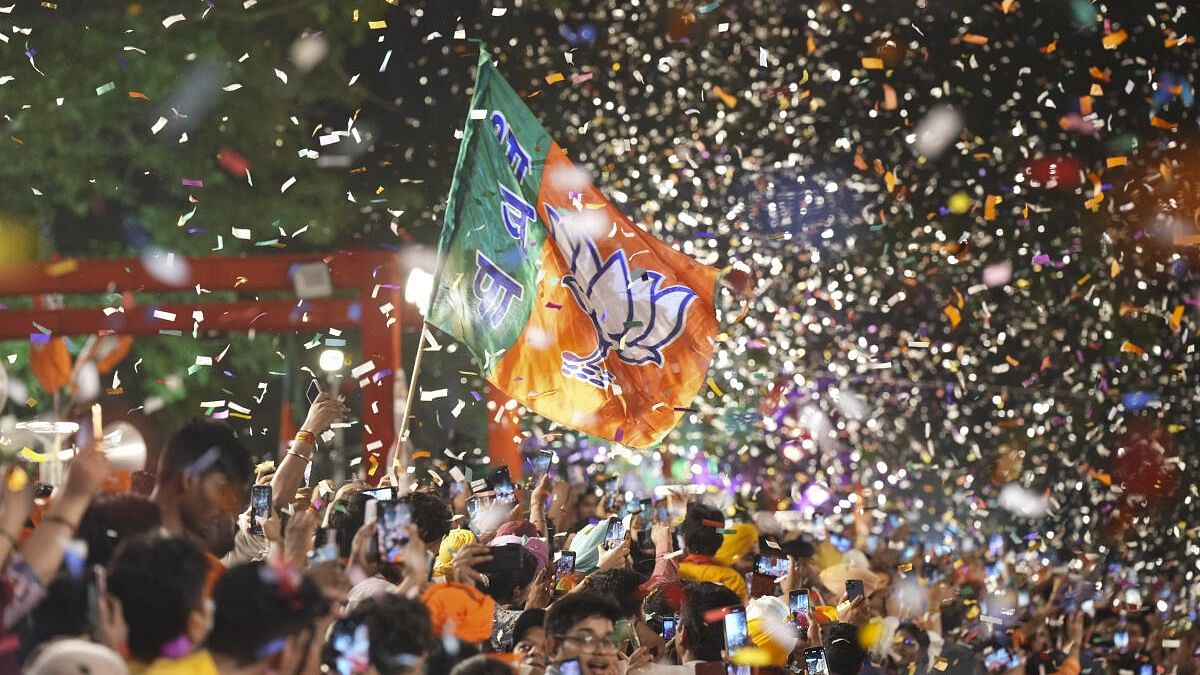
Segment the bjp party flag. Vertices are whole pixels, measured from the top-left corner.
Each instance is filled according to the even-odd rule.
[[[485,54],[481,53],[475,90],[458,157],[439,246],[440,273],[427,321],[468,346],[491,384],[544,417],[589,434],[641,449],[657,443],[674,427],[703,384],[713,355],[717,322],[714,307],[718,270],[698,263],[647,234],[613,207],[552,139]]]

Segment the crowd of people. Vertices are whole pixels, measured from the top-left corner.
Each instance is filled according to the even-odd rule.
[[[1083,553],[1072,559],[1053,560],[1038,546],[995,536],[981,540],[966,536],[952,549],[915,545],[908,525],[890,518],[877,523],[862,509],[848,529],[800,527],[753,500],[716,499],[693,486],[665,486],[645,497],[606,490],[607,480],[577,485],[556,476],[555,464],[513,487],[507,468],[494,468],[475,480],[412,483],[408,471],[393,471],[375,486],[354,479],[338,486],[307,476],[321,434],[345,409],[344,404],[322,393],[281,460],[256,465],[233,430],[215,421],[195,421],[178,430],[161,450],[150,491],[103,492],[110,469],[102,448],[84,446],[70,462],[67,479],[49,497],[35,497],[36,482],[16,463],[7,469],[0,526],[4,556],[2,661],[5,671],[39,674],[309,673],[590,675],[696,673],[806,673],[810,675],[972,675],[977,673],[1195,675],[1200,660],[1194,575],[1177,569],[1156,572]]]

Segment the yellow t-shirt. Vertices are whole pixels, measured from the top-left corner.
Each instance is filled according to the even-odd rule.
[[[142,675],[218,675],[218,670],[208,650],[201,649],[195,651],[188,655],[178,659],[159,658],[155,661],[144,671]]]
[[[685,581],[698,582],[712,582],[723,586],[734,592],[744,601],[748,598],[748,591],[744,578],[734,569],[719,564],[712,558],[707,556],[691,555],[682,560],[679,566],[679,578]]]

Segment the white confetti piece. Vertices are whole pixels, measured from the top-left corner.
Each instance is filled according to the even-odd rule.
[[[168,321],[174,321],[176,318],[176,314],[172,312],[169,312],[161,310],[154,310],[153,313],[154,318],[161,320]]]
[[[446,388],[428,391],[422,389],[420,399],[423,402],[427,402],[440,399],[446,396],[448,392]]]
[[[288,77],[286,73],[277,68],[273,70],[275,74],[285,85],[288,81]]]
[[[281,185],[280,192],[283,193],[287,191],[290,187],[296,183],[296,178],[293,176],[286,181]]]
[[[162,24],[164,28],[168,28],[176,23],[181,22],[186,20],[186,16],[182,14],[176,14],[163,19]]]

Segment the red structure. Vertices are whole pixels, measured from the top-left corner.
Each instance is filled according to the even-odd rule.
[[[287,254],[250,257],[181,258],[191,272],[179,286],[163,282],[148,272],[140,259],[67,260],[0,266],[0,296],[118,293],[125,295],[124,311],[105,315],[100,307],[0,311],[0,339],[27,339],[38,330],[34,322],[58,336],[113,333],[135,335],[157,335],[164,330],[191,331],[193,310],[204,312],[203,330],[227,332],[320,330],[332,327],[360,331],[363,354],[354,363],[375,362],[363,390],[364,446],[383,444],[371,452],[379,463],[394,439],[394,378],[401,372],[400,343],[402,326],[420,327],[422,319],[417,310],[403,301],[402,289],[406,273],[398,255],[389,252],[352,250],[324,256]],[[301,300],[295,297],[292,277],[297,265],[322,261],[329,270],[335,297]],[[185,302],[154,302],[153,293],[188,291],[197,287],[210,291],[237,291],[241,293],[289,293],[289,298],[205,302],[206,295],[192,291],[196,298]],[[155,310],[175,314],[175,322],[155,318]],[[372,479],[383,476],[383,466]],[[371,465],[368,457],[364,457],[363,466]]]

